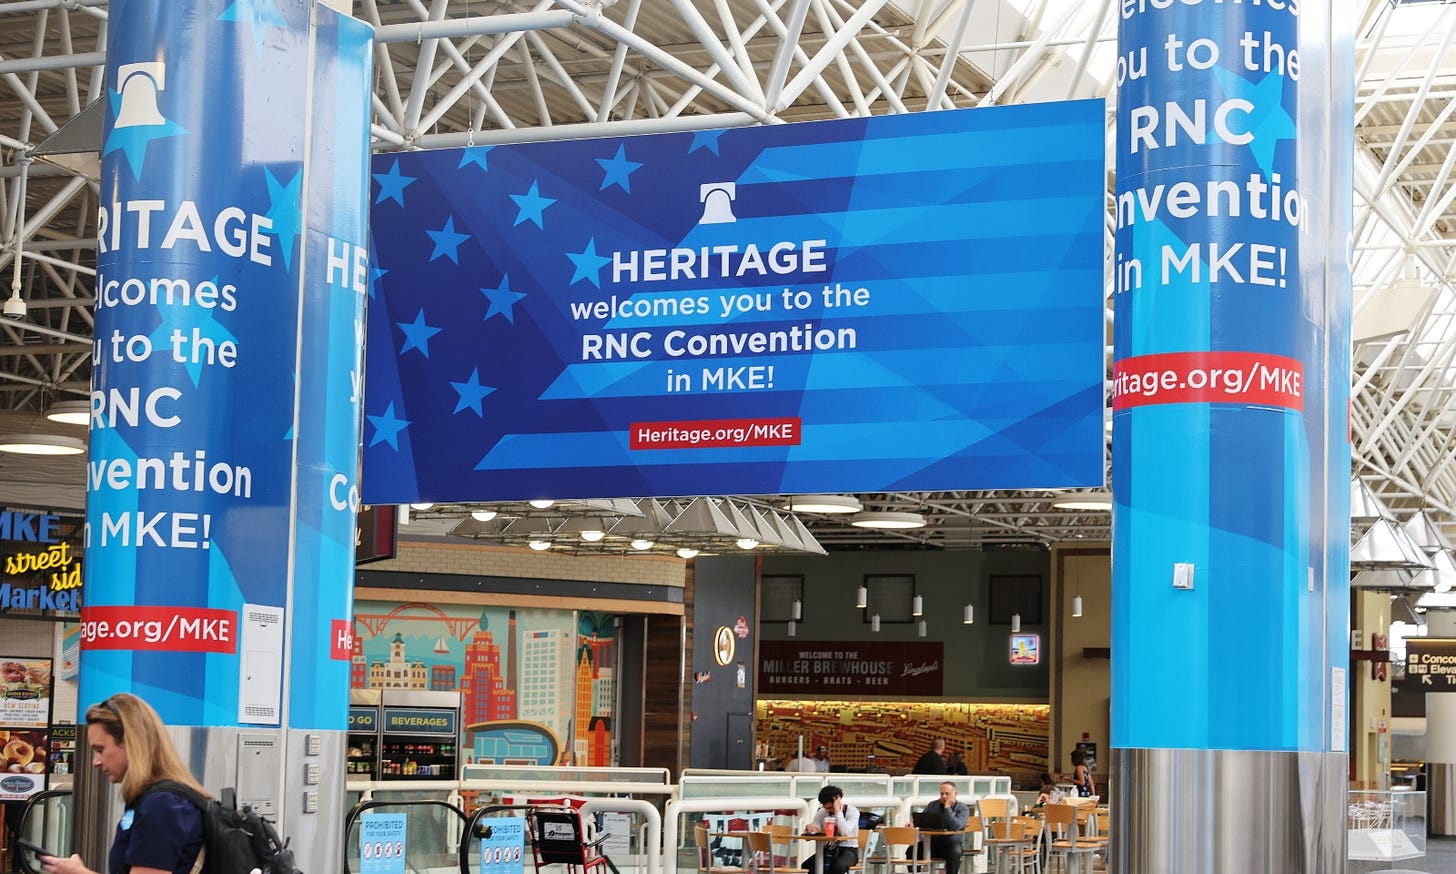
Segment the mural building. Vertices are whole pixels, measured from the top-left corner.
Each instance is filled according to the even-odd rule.
[[[464,763],[613,765],[616,648],[615,615],[585,612],[368,601],[357,602],[351,681],[354,688],[410,689],[460,692]]]

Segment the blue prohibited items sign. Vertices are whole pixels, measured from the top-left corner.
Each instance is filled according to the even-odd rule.
[[[406,814],[365,814],[360,819],[360,874],[404,874],[406,846]]]
[[[480,842],[480,874],[523,874],[524,862],[523,858],[525,839],[525,817],[500,817],[487,820],[485,833]]]

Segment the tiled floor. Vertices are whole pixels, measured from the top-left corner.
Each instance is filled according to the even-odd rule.
[[[1434,874],[1456,874],[1456,837],[1428,838],[1427,847],[1427,854],[1425,870]]]

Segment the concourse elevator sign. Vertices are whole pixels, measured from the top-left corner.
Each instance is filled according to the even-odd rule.
[[[1456,639],[1408,638],[1406,642],[1407,652],[1403,691],[1420,692],[1456,692]]]

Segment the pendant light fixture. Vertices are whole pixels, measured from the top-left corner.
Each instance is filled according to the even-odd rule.
[[[912,616],[917,618],[923,616],[923,597],[917,593],[912,600]]]
[[[794,620],[790,620],[787,624],[786,635],[791,638],[796,637],[797,631],[797,624]]]
[[[963,615],[963,624],[968,625],[974,624],[974,608],[973,604],[967,603],[964,608]]]
[[[879,614],[874,614],[871,619],[871,631],[874,633],[879,633],[881,622]]]
[[[1019,633],[1021,630],[1021,618],[1019,612],[1012,615],[1011,624],[1011,633]]]
[[[791,619],[794,621],[798,621],[802,619],[802,600],[797,599],[792,602],[791,611]]]
[[[857,598],[855,606],[858,608],[863,609],[867,607],[868,595],[868,591],[866,586],[862,585],[857,588]]]
[[[1083,616],[1083,601],[1080,591],[1080,580],[1074,555],[1071,562],[1070,561],[1076,594],[1072,600],[1072,618],[1079,618]]]
[[[923,638],[927,637],[927,622],[923,619],[919,621],[917,630],[918,632],[918,637]]]

